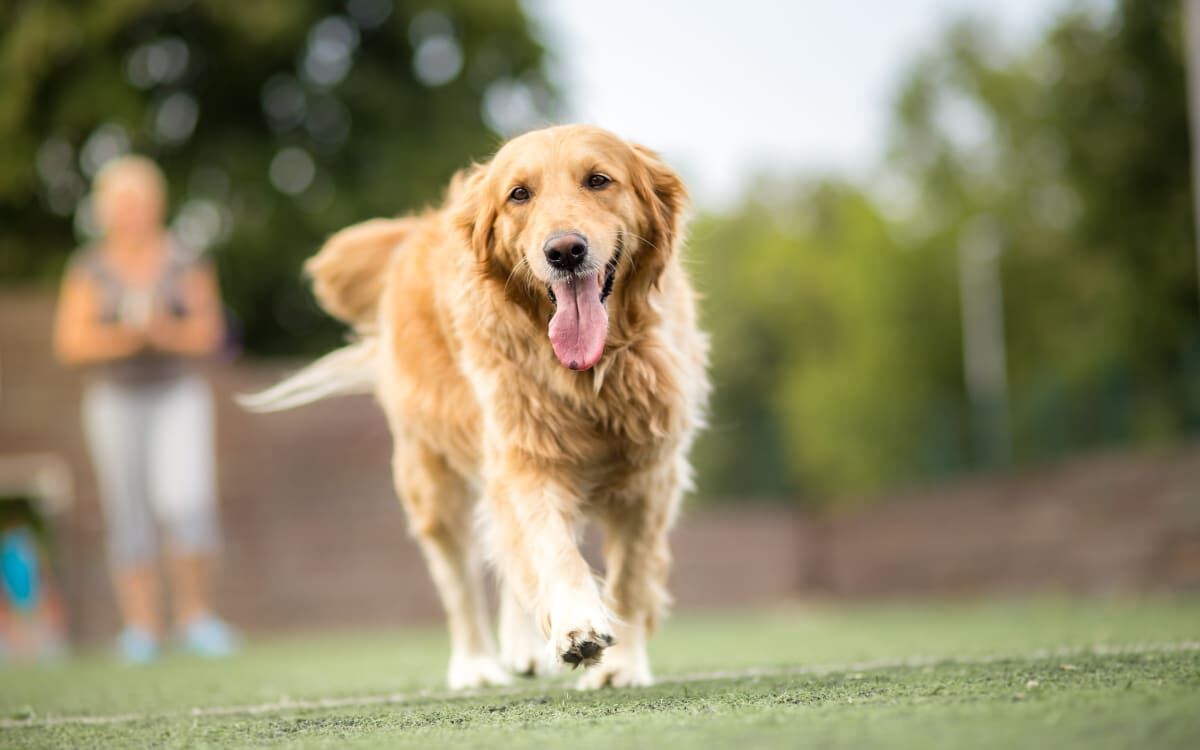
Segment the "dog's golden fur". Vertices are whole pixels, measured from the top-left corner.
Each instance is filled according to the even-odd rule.
[[[318,300],[328,312],[352,324],[369,343],[377,394],[394,435],[394,482],[445,606],[452,640],[451,684],[461,686],[506,682],[508,670],[530,674],[544,669],[547,646],[553,660],[586,665],[583,686],[647,684],[651,679],[644,641],[669,600],[665,588],[670,557],[666,537],[691,478],[687,455],[707,397],[706,340],[697,325],[695,298],[679,258],[687,194],[679,178],[654,153],[595,127],[562,126],[528,133],[505,144],[491,161],[456,175],[441,208],[405,218],[371,221],[340,232],[307,264]],[[548,236],[564,230],[582,234],[598,268],[615,263],[615,282],[605,305],[609,322],[602,356],[592,369],[574,372],[557,360],[546,331],[554,310],[543,246]],[[481,550],[492,557],[502,583],[499,665],[487,625],[479,560]],[[603,527],[606,576],[601,589],[578,549],[577,530],[584,516],[597,519]],[[529,190],[528,202],[509,200],[515,185]],[[587,181],[597,172],[611,181],[596,189]]]

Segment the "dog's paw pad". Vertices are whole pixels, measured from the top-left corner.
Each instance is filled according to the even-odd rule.
[[[567,634],[567,645],[560,655],[562,661],[575,667],[582,665],[586,667],[599,662],[603,655],[604,650],[616,642],[611,634],[599,634],[590,630],[585,634],[578,631],[573,631]]]

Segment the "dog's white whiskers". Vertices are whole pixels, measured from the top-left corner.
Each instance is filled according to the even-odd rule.
[[[504,292],[507,293],[509,284],[521,269],[523,265],[528,267],[528,260],[526,256],[522,255],[519,261],[515,265],[506,279],[504,286]],[[528,290],[529,288],[529,284],[527,276],[522,276],[525,280],[525,282]]]
[[[656,251],[661,252],[661,248],[656,244],[652,242],[647,238],[632,232],[625,232],[625,234],[643,243]]]

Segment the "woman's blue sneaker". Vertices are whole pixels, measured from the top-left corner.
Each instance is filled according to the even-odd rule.
[[[154,635],[141,628],[131,626],[124,629],[118,637],[117,642],[117,649],[122,660],[129,664],[146,664],[155,660],[159,653],[159,644]]]
[[[228,656],[237,651],[239,646],[239,639],[236,633],[229,625],[213,615],[207,614],[192,619],[182,629],[183,648],[192,653],[206,658],[218,658]]]

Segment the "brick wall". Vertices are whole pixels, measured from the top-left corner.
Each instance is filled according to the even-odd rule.
[[[873,507],[827,520],[823,525],[824,554],[820,556],[822,572],[816,586],[841,596],[897,595],[912,592],[943,595],[1030,592],[1109,594],[1125,592],[1185,591],[1200,592],[1200,447],[1194,444],[1153,453],[1094,455],[1008,477],[979,478],[891,497]]]

